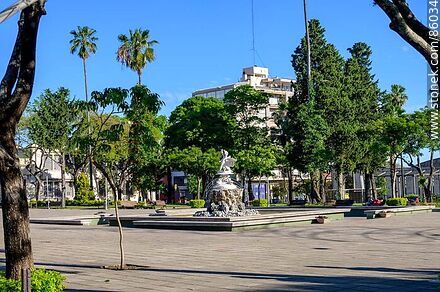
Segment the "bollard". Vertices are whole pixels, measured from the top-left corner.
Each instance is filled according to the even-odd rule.
[[[30,272],[29,268],[23,268],[22,270],[21,277],[22,287],[21,291],[24,292],[31,292],[31,281]]]

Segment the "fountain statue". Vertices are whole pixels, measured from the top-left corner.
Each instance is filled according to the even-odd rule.
[[[245,205],[242,201],[243,195],[243,187],[236,181],[230,177],[233,173],[231,169],[234,165],[235,161],[232,157],[230,157],[227,151],[222,149],[221,167],[211,182],[208,183],[206,188],[205,195],[207,211],[199,211],[194,214],[194,216],[212,217],[233,217],[254,215],[258,215],[258,211],[251,209],[246,209]]]

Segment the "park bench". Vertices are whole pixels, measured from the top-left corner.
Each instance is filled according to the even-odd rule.
[[[121,201],[120,204],[120,208],[125,209],[134,209],[136,207],[137,203],[138,202],[132,201]]]
[[[166,206],[166,205],[165,201],[161,200],[157,200],[154,202],[154,206],[158,207],[162,207],[162,208]]]

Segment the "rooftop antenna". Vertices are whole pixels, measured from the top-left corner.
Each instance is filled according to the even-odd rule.
[[[252,23],[252,42],[253,60],[253,65],[256,66],[256,58],[255,41],[255,37],[254,20],[254,0],[251,0],[251,5]]]
[[[306,33],[307,53],[307,90],[308,98],[310,101],[311,95],[310,97],[311,85],[311,50],[310,43],[309,28],[308,24],[307,7],[307,0],[303,0],[304,14],[305,27]]]

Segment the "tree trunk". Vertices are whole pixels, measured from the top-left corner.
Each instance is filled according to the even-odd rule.
[[[371,178],[370,176],[371,181],[371,185],[372,195],[374,199],[377,199],[378,196],[376,182],[376,178],[374,173],[371,173]]]
[[[396,163],[394,156],[390,156],[390,174],[391,192],[391,197],[394,198],[396,197],[396,167],[395,163]]]
[[[200,200],[200,196],[201,182],[201,178],[199,177],[197,177],[197,199]]]
[[[426,190],[425,191],[426,195],[426,199],[428,202],[428,203],[432,202],[432,192],[433,178],[433,174],[435,170],[434,165],[434,151],[431,150],[430,155],[430,170],[428,178]]]
[[[125,256],[123,238],[124,240],[122,227],[120,219],[118,206],[118,202],[117,198],[121,193],[122,192],[118,187],[117,191],[116,188],[111,182],[111,186],[113,193],[114,197],[115,213],[118,226],[119,239],[120,259],[120,269],[124,269],[125,267]]]
[[[141,71],[137,71],[138,79],[138,85],[141,85],[142,83],[141,78],[142,72]]]
[[[61,153],[61,196],[62,194],[61,203],[61,207],[64,208],[65,208],[66,204],[66,188],[65,169],[66,168],[65,161],[65,157],[64,153]]]
[[[42,183],[40,178],[36,176],[35,177],[36,181],[35,182],[36,191],[35,192],[35,198],[37,202],[40,198],[41,189],[41,185]]]
[[[255,198],[253,194],[252,187],[252,178],[250,177],[248,177],[248,191],[249,201],[253,201]]]
[[[90,189],[92,190],[94,189],[93,176],[93,167],[91,151],[91,145],[90,144],[88,148],[89,164],[88,166],[89,170],[89,179]],[[87,70],[86,67],[86,60],[82,58],[83,64],[84,83],[85,97],[87,103],[89,101],[88,92]],[[87,121],[90,126],[90,113],[88,109],[87,111]],[[89,125],[88,128],[88,134],[91,135],[91,130]]]
[[[289,204],[294,200],[293,187],[293,174],[292,169],[290,166],[288,169],[288,192]]]
[[[371,173],[367,172],[365,172],[364,175],[365,194],[365,198],[362,199],[366,202],[367,202],[371,199],[373,199],[372,193],[371,182]]]
[[[174,203],[174,191],[172,182],[172,178],[171,167],[167,167],[167,203]]]
[[[343,199],[345,199],[345,176],[343,172],[341,171],[339,171],[338,174],[338,193],[340,197],[341,201]]]
[[[6,263],[6,278],[19,279],[23,268],[31,268],[33,263],[29,223],[29,213],[27,199],[20,168],[18,160],[16,156],[14,143],[6,152],[3,140],[0,145],[0,182],[2,201],[4,238]],[[9,135],[14,142],[12,133],[9,133]]]
[[[21,117],[28,103],[32,93],[35,74],[36,48],[37,34],[41,16],[45,14],[43,1],[39,1],[23,10],[20,17],[18,33],[12,54],[0,86],[0,187],[2,199],[2,208],[6,266],[6,277],[18,280],[20,279],[22,269],[33,267],[32,252],[29,225],[29,213],[26,195],[14,138],[17,124]]]
[[[326,198],[325,185],[326,178],[324,173],[320,172],[320,195],[322,203],[324,203],[326,202]]]

